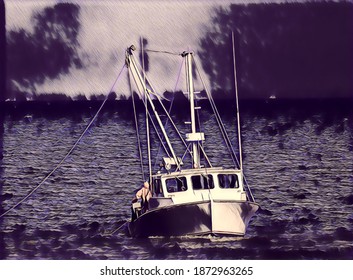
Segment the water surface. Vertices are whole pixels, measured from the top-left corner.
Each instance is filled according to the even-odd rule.
[[[156,237],[141,239],[130,238],[121,230],[112,235],[108,234],[130,218],[129,204],[134,191],[142,182],[133,116],[118,110],[105,110],[72,154],[50,179],[19,207],[0,220],[0,258],[5,259],[353,259],[353,127],[352,106],[342,103],[322,104],[315,101],[305,105],[272,105],[264,103],[243,106],[241,115],[244,165],[247,180],[261,209],[252,220],[245,237]],[[8,209],[27,194],[52,170],[74,143],[95,112],[94,108],[85,112],[71,112],[56,115],[34,112],[19,114],[9,113],[4,115],[3,130],[0,134],[2,156],[0,174],[0,200],[2,211]],[[225,159],[228,152],[221,150],[222,143],[214,117],[210,112],[203,112],[200,117],[203,121],[202,128],[207,134],[205,148],[214,165],[231,165],[231,161]],[[236,121],[234,111],[223,104],[221,110],[224,121],[234,144],[237,140],[235,130]],[[187,132],[183,108],[173,113],[183,134]],[[139,114],[139,122],[143,124],[143,113]],[[154,155],[158,155],[158,147],[153,150]]]

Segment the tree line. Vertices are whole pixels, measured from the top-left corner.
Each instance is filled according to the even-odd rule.
[[[267,4],[231,4],[227,7],[215,7],[208,25],[200,39],[197,54],[201,57],[202,66],[210,80],[212,94],[219,98],[230,98],[234,91],[231,32],[235,34],[235,44],[238,73],[238,85],[242,95],[248,98],[267,98],[271,97],[286,98],[321,97],[342,97],[351,96],[353,91],[353,26],[353,3],[348,1],[335,2],[322,2]],[[4,0],[0,0],[0,101],[7,98],[19,100],[51,98],[36,93],[36,87],[48,80],[53,80],[69,73],[72,68],[85,68],[84,58],[79,53],[80,47],[78,36],[81,28],[80,19],[80,6],[72,3],[59,3],[32,14],[33,32],[22,29],[5,31],[5,7]],[[52,99],[73,99],[62,94],[53,94]],[[149,67],[148,55],[144,55],[144,64],[147,71]],[[147,38],[143,38],[140,43],[145,48],[148,43]],[[88,99],[83,95],[78,95],[77,99]],[[96,95],[92,99],[102,99],[102,96]],[[117,98],[124,99],[124,94]]]

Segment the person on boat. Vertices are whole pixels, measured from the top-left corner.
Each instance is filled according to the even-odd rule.
[[[151,193],[149,184],[146,180],[143,185],[141,189],[137,191],[133,200],[132,199],[132,203],[136,202],[139,200],[141,200],[141,211],[142,213],[148,210],[148,202],[151,197],[152,197],[152,193]]]
[[[149,184],[146,180],[143,185],[141,189],[136,193],[136,198],[138,199],[142,199],[143,203],[147,203],[150,198],[152,197],[152,193],[151,193]]]

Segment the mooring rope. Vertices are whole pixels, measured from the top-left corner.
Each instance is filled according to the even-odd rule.
[[[104,233],[105,236],[110,236],[119,231],[119,230],[124,228],[124,225],[125,227],[128,222],[129,224],[129,221],[127,220],[125,220],[124,223],[114,230],[110,232]]]
[[[0,219],[6,215],[10,212],[12,211],[24,202],[36,191],[46,182],[65,161],[73,151],[79,143],[93,123],[96,119],[108,99],[109,95],[112,91],[119,79],[125,68],[125,64],[124,64],[113,84],[109,92],[96,113],[91,120],[74,144],[70,150],[68,151],[62,159],[48,175],[34,188],[23,198],[17,203],[13,206],[0,215]]]

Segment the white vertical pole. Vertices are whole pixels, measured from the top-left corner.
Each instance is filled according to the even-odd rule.
[[[232,30],[232,40],[233,58],[234,78],[235,90],[236,96],[236,100],[237,120],[238,137],[239,157],[239,166],[241,171],[242,169],[242,152],[241,137],[240,118],[239,108],[238,93],[238,85],[237,80],[236,65],[235,48],[234,37],[234,33]]]
[[[141,52],[143,75],[144,92],[145,100],[146,126],[147,145],[148,157],[149,177],[150,182],[149,182],[151,185],[152,176],[152,172],[151,153],[150,135],[149,124],[148,110],[147,93],[146,82],[146,78],[144,62],[144,53],[143,40],[141,36],[140,38]]]
[[[194,102],[194,89],[192,71],[192,53],[190,52],[186,54],[187,74],[188,88],[190,103],[191,126],[191,133],[196,133],[195,109]],[[193,149],[193,161],[194,167],[200,168],[200,162],[198,150],[198,145],[196,141],[193,141],[192,145]]]

